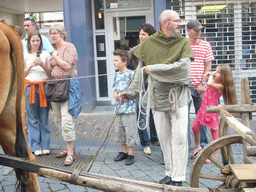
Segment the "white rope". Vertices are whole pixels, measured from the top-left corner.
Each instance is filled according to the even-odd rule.
[[[149,125],[149,120],[150,104],[149,95],[147,96],[149,88],[149,85],[147,90],[145,90],[144,74],[143,69],[143,68],[138,71],[139,75],[139,97],[138,106],[139,110],[138,114],[137,127],[141,130],[142,130],[146,129]],[[146,115],[146,123],[144,127],[140,127],[139,121],[141,116],[141,114]],[[142,107],[143,109],[147,109],[142,111]],[[146,96],[148,98],[146,101]],[[146,104],[146,106],[144,105],[142,104]]]
[[[177,89],[181,86],[175,88],[171,88],[169,91],[169,93],[168,98],[170,103],[173,105],[171,105],[172,107],[172,112],[174,112],[177,118],[178,116],[178,109],[177,94]]]

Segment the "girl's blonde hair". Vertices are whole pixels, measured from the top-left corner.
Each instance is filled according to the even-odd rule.
[[[224,87],[223,96],[225,104],[230,105],[238,104],[237,103],[237,99],[235,87],[233,77],[232,71],[229,65],[225,65],[221,64],[223,65],[218,65],[220,71],[221,77],[221,83],[222,83]]]

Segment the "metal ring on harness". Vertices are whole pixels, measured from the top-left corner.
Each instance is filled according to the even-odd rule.
[[[81,171],[80,171],[76,169],[72,172],[72,173],[70,181],[71,184],[77,184],[77,180]]]

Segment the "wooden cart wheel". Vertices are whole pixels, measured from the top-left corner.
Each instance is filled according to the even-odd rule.
[[[237,135],[226,135],[215,140],[200,151],[198,155],[194,161],[192,165],[190,176],[190,186],[198,188],[200,187],[217,188],[229,188],[229,184],[227,181],[231,179],[232,174],[228,168],[227,164],[241,164],[243,159],[242,154],[243,156],[243,140],[241,136]],[[219,150],[218,159],[216,160],[210,156],[217,150]],[[213,162],[209,164],[204,164],[207,159],[209,159]],[[239,155],[242,158],[238,158]],[[201,186],[201,182],[203,185],[205,186]]]

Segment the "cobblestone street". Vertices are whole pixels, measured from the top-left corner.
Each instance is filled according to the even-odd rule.
[[[164,165],[160,165],[160,146],[155,146],[151,145],[152,155],[146,155],[143,153],[143,149],[141,145],[135,147],[134,156],[135,154],[135,163],[130,166],[125,166],[124,161],[116,162],[113,160],[121,149],[120,145],[116,144],[114,140],[113,127],[108,139],[100,151],[96,160],[91,168],[90,173],[94,173],[111,176],[157,183],[161,179],[164,177]],[[114,117],[113,108],[105,109],[101,107],[100,109],[96,109],[93,113],[83,113],[75,120],[77,139],[75,142],[75,146],[76,154],[83,155],[90,155],[94,156],[106,135],[108,129]],[[41,191],[46,192],[68,192],[72,191],[79,192],[93,192],[98,190],[75,185],[60,181],[42,177],[38,177],[39,179]],[[16,179],[13,169],[5,166],[0,166],[0,191],[6,192],[15,191],[15,186],[14,186]],[[54,124],[51,112],[50,117],[50,126],[52,131],[51,150],[53,154],[65,148],[65,144],[58,129]],[[193,161],[190,157],[194,147],[194,142],[189,151],[189,156],[187,168],[186,180],[183,184],[184,187],[190,187],[189,182],[190,173]],[[209,174],[213,173],[217,175],[219,170],[212,164],[204,164],[204,171]],[[207,180],[204,182],[200,182],[200,187],[205,188],[218,185],[215,181]],[[254,119],[250,122],[255,132],[255,121]],[[194,119],[194,116],[192,116],[191,123]]]

